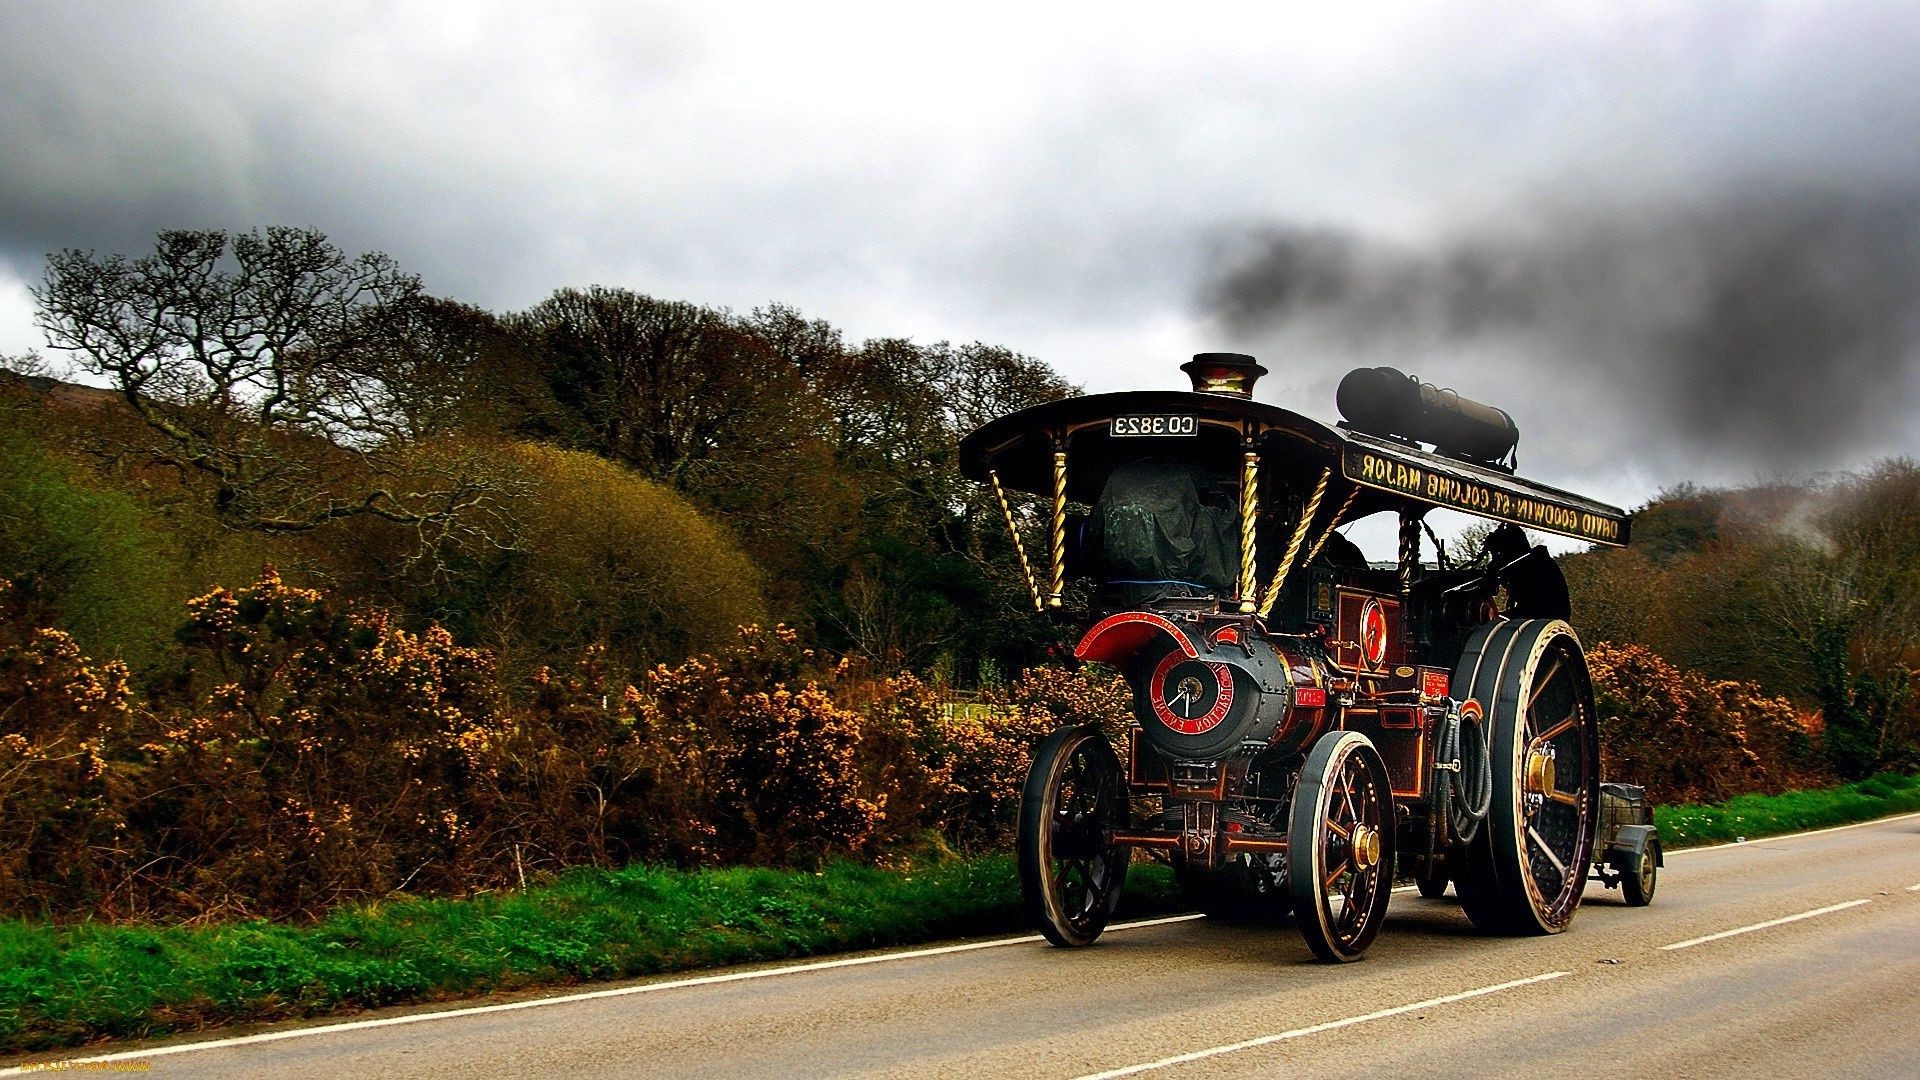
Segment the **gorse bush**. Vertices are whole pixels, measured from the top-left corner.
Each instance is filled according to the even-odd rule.
[[[682,865],[810,865],[841,856],[881,859],[934,837],[961,848],[1004,844],[1032,743],[1058,722],[1115,721],[1113,680],[1035,672],[994,705],[955,710],[916,677],[877,678],[804,649],[789,629],[745,627],[724,647],[650,670],[633,686],[610,678],[604,650],[590,647],[569,670],[538,669],[520,694],[503,689],[486,652],[459,646],[439,627],[412,634],[381,609],[345,609],[268,571],[250,587],[196,597],[177,636],[186,657],[182,676],[139,697],[122,664],[92,664],[66,633],[37,627],[16,602],[0,611],[0,841],[0,912],[47,916],[316,915],[342,902],[396,892],[453,893],[510,885],[571,866],[655,862]]]
[[[1645,647],[1602,643],[1587,653],[1596,693],[1603,748],[1603,772],[1607,779],[1644,784],[1657,802],[1714,802],[1744,793],[1781,791],[1825,777],[1811,726],[1786,698],[1765,695],[1750,683],[1711,679],[1673,666]]]
[[[42,910],[77,899],[87,905],[119,886],[116,873],[134,846],[117,808],[130,796],[128,779],[111,768],[108,754],[130,728],[133,713],[126,668],[117,662],[94,665],[64,631],[33,627],[20,617],[19,597],[11,583],[0,579],[0,750],[0,892],[10,909]]]

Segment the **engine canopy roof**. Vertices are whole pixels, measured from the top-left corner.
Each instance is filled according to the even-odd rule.
[[[1630,516],[1619,508],[1514,475],[1498,467],[1440,455],[1409,442],[1333,427],[1274,405],[1222,394],[1154,390],[1087,395],[1043,403],[990,421],[967,436],[960,445],[960,469],[969,479],[988,483],[990,470],[1007,489],[1051,497],[1056,449],[1067,452],[1068,499],[1092,503],[1116,464],[1145,457],[1194,461],[1226,477],[1237,477],[1247,447],[1260,454],[1262,473],[1311,488],[1324,472],[1329,476],[1328,498],[1355,498],[1350,520],[1384,510],[1437,506],[1602,545],[1619,546],[1629,542]]]

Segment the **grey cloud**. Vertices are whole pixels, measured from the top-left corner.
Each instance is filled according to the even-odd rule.
[[[1397,363],[1512,408],[1528,433],[1521,452],[1559,482],[1630,487],[1777,463],[1767,432],[1817,447],[1825,464],[1919,446],[1896,322],[1863,317],[1823,284],[1818,264],[1790,259],[1805,234],[1728,232],[1727,217],[1805,208],[1814,237],[1881,277],[1856,297],[1877,312],[1898,306],[1896,249],[1846,237],[1920,185],[1920,83],[1909,75],[1920,15],[1908,6],[1850,3],[1626,9],[1548,6],[1528,13],[1386,8],[1352,24],[1310,8],[1267,6],[1214,20],[1135,23],[983,7],[936,27],[895,6],[882,15],[813,10],[778,26],[697,6],[576,5],[524,15],[507,5],[374,3],[277,9],[238,3],[0,5],[0,283],[37,278],[43,252],[65,247],[142,252],[160,228],[316,225],[349,249],[387,251],[440,292],[497,309],[526,305],[562,285],[602,283],[741,308],[779,298],[861,334],[981,338],[1035,351],[1092,390],[1175,384],[1182,353],[1240,344],[1274,366],[1269,392],[1324,417],[1338,373],[1359,363]],[[1765,411],[1792,380],[1737,379],[1730,410],[1689,412],[1668,398],[1699,400],[1742,334],[1830,356],[1800,418]],[[1768,253],[1784,246],[1789,290],[1818,302],[1819,324],[1704,317],[1715,283],[1737,301],[1759,287],[1732,272]],[[1710,248],[1714,268],[1695,265],[1687,236]],[[1669,355],[1694,358],[1682,374],[1658,366]]]
[[[1615,413],[1638,437],[1617,452],[1639,454],[1650,440],[1722,466],[1823,468],[1876,449],[1913,414],[1920,349],[1920,189],[1855,191],[1772,184],[1724,187],[1672,202],[1537,212],[1422,245],[1399,244],[1347,230],[1266,228],[1245,241],[1241,254],[1208,288],[1207,305],[1239,336],[1257,338],[1297,323],[1344,342],[1353,356],[1471,356],[1489,394],[1518,383],[1568,385],[1589,396],[1586,417]]]

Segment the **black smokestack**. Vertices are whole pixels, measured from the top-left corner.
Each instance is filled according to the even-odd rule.
[[[1699,453],[1735,463],[1793,468],[1821,467],[1852,446],[1870,444],[1873,425],[1902,424],[1913,397],[1920,338],[1920,190],[1851,192],[1774,186],[1724,196],[1600,211],[1540,212],[1428,243],[1399,245],[1355,232],[1279,227],[1257,230],[1205,294],[1208,309],[1239,337],[1305,327],[1372,356],[1433,350],[1528,357],[1505,374],[1522,381],[1576,374],[1604,383],[1630,414]],[[1326,358],[1327,366],[1352,367],[1352,355]]]

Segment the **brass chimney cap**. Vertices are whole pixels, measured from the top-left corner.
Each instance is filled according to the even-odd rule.
[[[1208,352],[1194,355],[1191,361],[1181,366],[1181,370],[1190,376],[1193,392],[1219,394],[1251,399],[1254,383],[1269,371],[1248,354],[1221,352]]]

